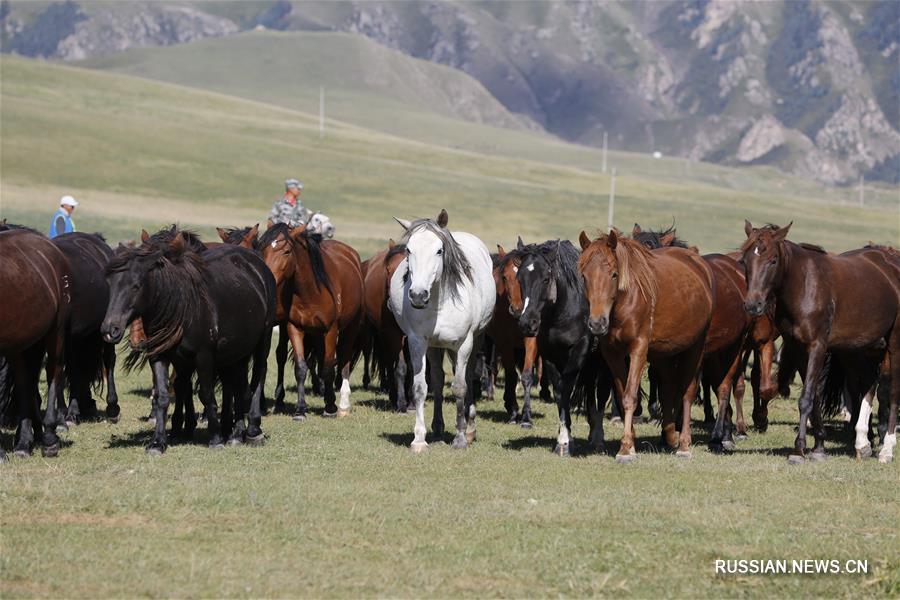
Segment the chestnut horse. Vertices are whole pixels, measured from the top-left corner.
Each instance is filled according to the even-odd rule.
[[[750,222],[745,221],[746,240],[741,249],[748,283],[745,309],[753,316],[762,315],[774,300],[774,320],[787,345],[804,355],[804,386],[798,402],[799,424],[794,450],[788,460],[796,465],[805,461],[807,423],[811,416],[815,443],[811,456],[815,461],[825,459],[823,415],[823,397],[818,391],[822,381],[828,381],[826,364],[828,355],[844,355],[854,360],[865,359],[883,361],[891,379],[890,408],[887,433],[878,459],[882,462],[892,461],[895,435],[900,374],[900,269],[887,252],[874,248],[866,248],[834,256],[817,247],[790,242],[786,238],[791,226],[754,229]],[[877,369],[872,369],[872,381],[864,384],[866,399],[871,396],[877,383]]]
[[[366,316],[371,335],[374,353],[374,365],[378,372],[383,385],[387,384],[389,399],[399,412],[405,412],[416,407],[407,400],[407,361],[404,355],[404,335],[388,305],[391,277],[406,256],[405,245],[397,245],[391,240],[388,248],[377,253],[368,260],[364,271],[365,307]]]
[[[579,240],[583,251],[579,261],[579,268],[585,280],[585,292],[590,304],[589,331],[600,338],[600,349],[612,372],[616,389],[625,408],[624,431],[616,462],[630,462],[636,459],[633,419],[642,373],[649,360],[658,375],[663,417],[663,437],[671,448],[678,448],[677,457],[691,457],[690,407],[698,389],[698,378],[713,311],[713,274],[708,264],[695,253],[685,249],[672,247],[651,251],[638,242],[620,236],[615,229],[592,242],[582,230]],[[676,402],[679,398],[683,407],[680,440],[675,427]]]
[[[18,429],[14,453],[20,457],[30,456],[35,435],[41,437],[43,455],[49,457],[58,455],[60,443],[55,430],[57,422],[57,405],[62,402],[65,338],[70,313],[71,295],[71,276],[67,260],[60,250],[43,235],[29,229],[12,229],[0,233],[0,289],[4,290],[0,302],[0,355],[7,359],[12,374]],[[46,352],[46,371],[49,387],[46,410],[41,424],[39,384],[41,365]],[[0,461],[7,458],[0,448]]]
[[[321,235],[306,232],[304,225],[291,229],[287,224],[274,224],[260,238],[259,244],[264,260],[275,277],[277,288],[276,322],[285,324],[294,351],[298,396],[294,420],[305,420],[307,409],[304,384],[308,370],[305,352],[306,336],[323,336],[322,378],[324,383],[325,417],[346,416],[350,411],[350,377],[356,340],[365,319],[363,281],[359,256],[355,250],[342,242],[331,240],[323,241]],[[336,365],[340,367],[341,382],[340,407],[336,406],[334,387]]]
[[[525,429],[532,427],[531,410],[531,397],[532,387],[535,381],[535,368],[538,350],[537,336],[524,336],[518,323],[513,306],[522,306],[521,291],[516,275],[518,270],[515,260],[504,260],[507,254],[499,244],[497,258],[494,262],[493,275],[497,291],[497,296],[493,317],[487,331],[499,356],[505,373],[504,402],[509,424],[519,423]],[[524,351],[524,359],[522,366],[521,380],[524,392],[523,409],[521,415],[516,398],[517,386],[517,356],[518,351]]]

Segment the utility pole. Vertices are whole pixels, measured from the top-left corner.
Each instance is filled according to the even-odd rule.
[[[864,175],[860,173],[859,186],[859,206],[862,207],[864,206],[864,194],[865,196],[864,187]]]
[[[320,86],[320,96],[319,119],[319,136],[321,140],[324,136],[325,108],[325,103],[324,86]]]
[[[611,171],[610,186],[609,196],[608,217],[608,229],[612,229],[613,225],[614,217],[615,189],[616,168],[614,166]]]
[[[602,172],[605,173],[607,172],[607,160],[608,138],[608,132],[604,131],[603,136],[602,162]]]

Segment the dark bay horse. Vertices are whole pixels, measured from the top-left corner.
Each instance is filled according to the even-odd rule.
[[[116,360],[115,346],[103,341],[100,329],[109,299],[109,290],[105,276],[105,267],[114,254],[101,234],[69,233],[55,237],[52,241],[62,252],[68,260],[72,277],[71,294],[72,302],[66,344],[66,378],[70,394],[70,401],[65,417],[66,422],[74,424],[85,418],[91,419],[96,417],[96,406],[91,396],[91,386],[105,377],[107,398],[106,417],[112,421],[118,420],[119,408],[114,375]]]
[[[414,403],[407,401],[407,388],[412,384],[408,376],[407,360],[404,349],[404,335],[388,305],[391,277],[406,256],[405,246],[396,244],[391,241],[388,248],[373,255],[366,263],[364,279],[365,302],[365,311],[374,351],[374,365],[383,384],[387,384],[389,400],[399,413],[415,409]]]
[[[304,384],[308,370],[305,350],[306,336],[323,338],[322,375],[324,385],[325,417],[344,416],[350,412],[350,374],[357,337],[365,321],[363,282],[359,254],[349,246],[336,240],[323,241],[321,235],[308,233],[302,225],[293,229],[285,224],[275,224],[267,229],[260,238],[259,245],[266,264],[274,275],[277,288],[276,322],[286,323],[288,336],[293,346],[298,390],[298,399],[294,420],[305,420],[307,409]],[[340,407],[335,404],[334,381],[336,364],[342,377]]]
[[[532,388],[535,381],[535,367],[537,363],[538,345],[537,336],[524,336],[518,322],[517,316],[512,306],[522,306],[521,291],[517,277],[517,260],[514,256],[507,259],[508,253],[498,244],[498,253],[494,262],[493,274],[497,291],[497,296],[493,317],[487,331],[503,367],[505,376],[504,395],[504,403],[509,423],[519,423],[522,428],[529,428],[533,426],[531,415],[531,402]],[[523,356],[521,363],[522,374],[521,379],[524,393],[523,408],[520,415],[516,396],[518,379],[517,374],[518,361],[517,356],[520,352]]]
[[[829,380],[827,362],[846,360],[883,363],[891,378],[890,409],[887,433],[879,458],[883,463],[892,460],[896,436],[895,432],[900,376],[900,269],[887,252],[874,248],[865,248],[836,256],[828,254],[818,247],[790,242],[786,238],[791,225],[781,228],[771,226],[755,229],[748,220],[745,224],[746,241],[741,248],[748,284],[745,308],[752,316],[760,316],[774,302],[774,320],[784,339],[786,347],[802,352],[803,391],[798,402],[799,424],[794,450],[788,460],[794,464],[805,461],[807,423],[811,416],[815,441],[811,458],[818,461],[825,458],[823,418],[841,402],[826,404],[824,400],[835,396],[819,389]],[[877,369],[871,369],[871,381],[862,382],[860,388],[869,399],[877,383]]]
[[[15,456],[30,457],[35,436],[41,437],[43,456],[57,456],[60,444],[56,432],[58,404],[62,402],[65,359],[65,336],[70,313],[72,279],[68,262],[62,252],[43,235],[28,229],[13,229],[0,232],[0,309],[0,355],[8,361],[13,381],[12,392],[15,402],[18,427]],[[47,404],[42,423],[40,415],[41,398],[38,390],[41,366],[46,353],[46,375],[49,386]],[[0,459],[7,458],[0,448]]]
[[[516,315],[523,335],[536,338],[543,359],[553,364],[560,373],[559,388],[556,394],[559,417],[559,428],[555,452],[561,456],[570,456],[571,407],[573,396],[578,389],[583,399],[576,398],[577,403],[583,403],[587,406],[590,429],[589,442],[592,449],[600,452],[604,451],[602,407],[598,409],[596,396],[598,376],[602,368],[602,359],[590,360],[592,337],[586,334],[584,326],[588,313],[588,305],[578,267],[579,253],[569,241],[552,240],[539,244],[525,245],[519,237],[516,249],[507,253],[500,265],[501,270],[511,263],[515,268],[517,289],[509,294],[509,305]],[[604,405],[608,394],[600,394]]]
[[[648,361],[654,366],[658,377],[663,417],[663,437],[670,448],[678,448],[677,456],[689,458],[691,454],[690,408],[698,389],[698,378],[713,310],[713,274],[708,264],[695,253],[685,249],[672,247],[651,251],[638,242],[620,236],[615,229],[592,242],[583,231],[579,239],[583,251],[579,261],[579,268],[584,277],[586,294],[590,304],[588,327],[592,334],[599,336],[602,354],[611,369],[616,388],[625,408],[624,431],[616,461],[629,463],[635,459],[633,420],[642,373]],[[679,398],[682,406],[682,422],[680,436],[676,433],[675,416]]]
[[[121,340],[127,325],[139,316],[147,339],[142,348],[154,371],[157,396],[155,434],[146,451],[159,455],[167,448],[166,421],[169,400],[169,364],[174,365],[177,376],[173,386],[180,403],[191,403],[193,372],[197,373],[200,393],[211,434],[210,448],[222,447],[226,435],[231,443],[262,443],[260,404],[275,311],[275,281],[262,260],[252,251],[227,244],[197,253],[188,238],[176,229],[171,242],[145,243],[136,248],[119,247],[107,268],[110,300],[102,327],[104,338],[112,344]],[[218,417],[214,388],[217,375],[223,386],[222,419]],[[249,390],[247,382],[248,364],[252,358],[253,368]],[[236,410],[232,421],[232,403]]]

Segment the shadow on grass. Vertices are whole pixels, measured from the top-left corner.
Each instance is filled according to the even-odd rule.
[[[414,439],[414,435],[412,432],[398,433],[385,433],[379,434],[379,437],[397,446],[408,448]],[[452,443],[455,434],[455,430],[446,430],[440,439],[436,439],[430,431],[426,436],[426,441],[430,444],[448,444]]]
[[[0,447],[8,454],[12,454],[16,441],[16,435],[14,431],[2,431],[0,434]],[[60,437],[66,434],[58,434],[59,442],[61,450],[72,446],[74,441]],[[41,440],[39,436],[35,436],[33,448],[33,452],[38,453],[40,452],[41,444]]]

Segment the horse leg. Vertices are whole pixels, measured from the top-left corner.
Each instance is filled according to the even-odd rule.
[[[692,439],[691,432],[691,407],[696,396],[699,383],[699,375],[703,357],[704,342],[702,341],[681,356],[678,366],[681,378],[680,392],[682,393],[682,423],[678,450],[676,454],[677,457],[690,459],[692,457],[691,448]],[[727,404],[730,387],[730,380],[724,388],[723,396]]]
[[[743,411],[743,403],[746,387],[744,374],[746,370],[746,365],[749,355],[742,352],[739,356],[739,363],[732,377],[732,390],[735,402],[735,411],[736,415],[735,426],[736,428],[735,437],[738,441],[747,439],[747,428]]]
[[[516,397],[517,373],[514,353],[511,348],[506,347],[501,350],[501,359],[503,364],[505,381],[504,388],[504,407],[507,413],[507,424],[516,424],[519,417],[519,408]],[[524,369],[522,379],[524,386],[525,378]]]
[[[148,454],[159,455],[165,452],[167,446],[166,427],[167,412],[170,399],[168,375],[168,363],[160,359],[151,359],[151,369],[153,370],[156,395],[155,410],[154,436],[146,450]],[[191,376],[188,374],[182,378],[189,380]]]
[[[273,411],[277,413],[286,413],[284,401],[285,396],[284,381],[284,375],[285,367],[288,357],[288,345],[289,337],[286,324],[279,324],[279,331],[278,342],[276,348],[277,378],[276,388],[274,394],[274,406]]]
[[[535,366],[538,361],[537,353],[538,353],[537,339],[532,337],[524,339],[525,352],[522,373],[522,382],[524,395],[523,400],[523,410],[520,421],[520,426],[527,429],[532,428],[531,399],[533,386],[535,379]],[[515,364],[513,360],[512,370],[515,374]],[[515,385],[513,385],[513,400],[515,396]]]
[[[777,395],[777,385],[772,378],[772,368],[775,356],[775,346],[774,341],[770,340],[761,345],[759,349],[754,351],[754,369],[758,368],[758,381],[754,399],[755,403],[758,395],[758,407],[755,406],[753,418],[754,426],[761,432],[766,432],[768,425],[768,413],[767,408],[769,401]],[[753,381],[751,371],[751,382]]]
[[[218,418],[215,390],[214,372],[211,357],[203,356],[198,356],[196,372],[198,377],[200,399],[203,405],[207,421],[207,427],[210,434],[209,449],[219,449],[224,448],[223,437],[225,433]],[[230,414],[225,415],[225,397],[226,392],[223,381],[223,417],[230,418]]]
[[[56,434],[56,427],[58,420],[57,405],[63,402],[64,387],[63,373],[64,349],[65,335],[59,326],[56,331],[52,332],[47,340],[46,348],[47,352],[46,371],[46,376],[49,386],[47,397],[47,405],[43,418],[42,455],[46,457],[54,457],[58,455],[60,442]]]
[[[247,392],[249,396],[249,410],[247,421],[246,441],[252,445],[262,445],[265,441],[261,426],[261,420],[263,412],[264,394],[265,381],[267,376],[268,358],[271,347],[271,327],[266,327],[258,343],[253,352],[250,386]]]
[[[793,453],[787,458],[791,464],[799,464],[805,462],[806,438],[808,421],[815,403],[819,401],[817,395],[821,373],[824,367],[827,351],[826,345],[821,340],[815,340],[808,347],[808,356],[802,392],[798,401],[799,419],[799,424]]]
[[[600,394],[598,394],[599,366],[594,364],[590,365],[585,364],[581,376],[585,378],[585,372],[589,373],[585,385],[585,402],[587,409],[587,414],[589,426],[589,434],[588,439],[590,450],[596,453],[605,454],[605,446],[603,426],[603,408],[605,408],[605,396],[601,402]],[[590,355],[587,360],[591,360]]]
[[[305,357],[304,340],[304,333],[292,323],[287,323],[287,331],[294,351],[295,367],[295,374],[297,385],[298,398],[293,420],[298,421],[306,420],[307,406],[305,398],[305,384],[308,368]]]
[[[353,355],[357,338],[363,326],[361,318],[342,331],[337,341],[337,346],[336,353],[337,363],[340,368],[341,381],[340,398],[338,416],[343,417],[349,415],[351,408],[350,398],[351,396],[351,390],[350,379]],[[335,325],[335,332],[337,336],[337,325]]]
[[[39,377],[39,365],[36,370],[31,367],[25,353],[20,353],[9,357],[9,365],[14,378],[14,396],[17,407],[18,426],[16,443],[14,447],[14,455],[20,458],[31,457],[34,440],[34,423],[38,422],[38,410],[34,407],[40,395],[35,384]]]
[[[414,406],[414,404],[408,404],[406,390],[407,364],[404,353],[402,346],[392,360],[395,364],[392,375],[393,385],[396,396],[396,405],[397,411],[402,413],[407,412],[409,406]]]
[[[175,413],[172,418],[171,436],[179,435],[184,440],[191,440],[196,427],[197,421],[194,411],[192,395],[193,391],[190,373],[185,376],[175,378],[171,385],[174,389],[175,403]],[[182,420],[176,429],[176,416],[180,411]]]
[[[319,365],[320,369],[319,375],[321,384],[323,385],[323,397],[325,406],[323,416],[328,417],[336,417],[339,411],[335,401],[336,399],[334,388],[335,365],[337,360],[338,327],[336,321],[324,336],[324,346],[322,358]],[[347,387],[347,405],[345,410],[347,415],[349,412],[349,381]],[[342,393],[342,403],[344,400]]]
[[[473,373],[477,348],[474,335],[470,333],[460,346],[455,355],[455,365],[451,387],[451,392],[455,398],[457,407],[456,434],[452,443],[452,449],[466,449],[475,439],[474,405],[468,398],[475,390],[470,391],[467,384],[473,379]],[[472,413],[469,417],[469,408],[471,408]]]
[[[854,444],[857,460],[870,457],[872,453],[872,448],[869,439],[870,420],[872,412],[872,405],[877,386],[876,380],[865,393],[861,401],[859,414],[855,424],[855,440]]]
[[[413,337],[407,337],[410,354],[410,364],[413,375],[413,395],[416,409],[414,429],[414,438],[409,448],[415,453],[420,453],[427,449],[424,409],[425,400],[427,393],[427,387],[425,373],[425,356],[427,347],[424,339]]]
[[[883,365],[883,369],[890,374],[890,407],[887,422],[887,430],[879,456],[879,463],[890,463],[893,459],[893,449],[896,444],[898,408],[900,401],[900,320],[894,325],[889,342],[887,356]]]
[[[659,391],[658,378],[655,367],[651,365],[648,370],[649,390],[648,409],[652,419],[662,419],[662,412],[661,403],[659,397]]]
[[[115,382],[115,375],[116,357],[115,346],[111,344],[103,343],[103,366],[105,374],[107,389],[107,396],[106,417],[110,422],[115,423],[119,421],[120,409]]]
[[[716,415],[713,413],[711,399],[711,390],[712,386],[701,378],[702,383],[703,381],[703,388],[702,392],[703,396],[704,424],[708,425],[716,423],[717,419]],[[717,395],[717,401],[719,401],[721,412],[720,396]]]
[[[430,380],[434,405],[434,411],[432,423],[432,434],[434,442],[441,443],[444,435],[445,428],[442,411],[443,396],[445,376],[443,364],[444,360],[444,350],[440,348],[428,348],[427,353],[427,360],[430,373]]]

